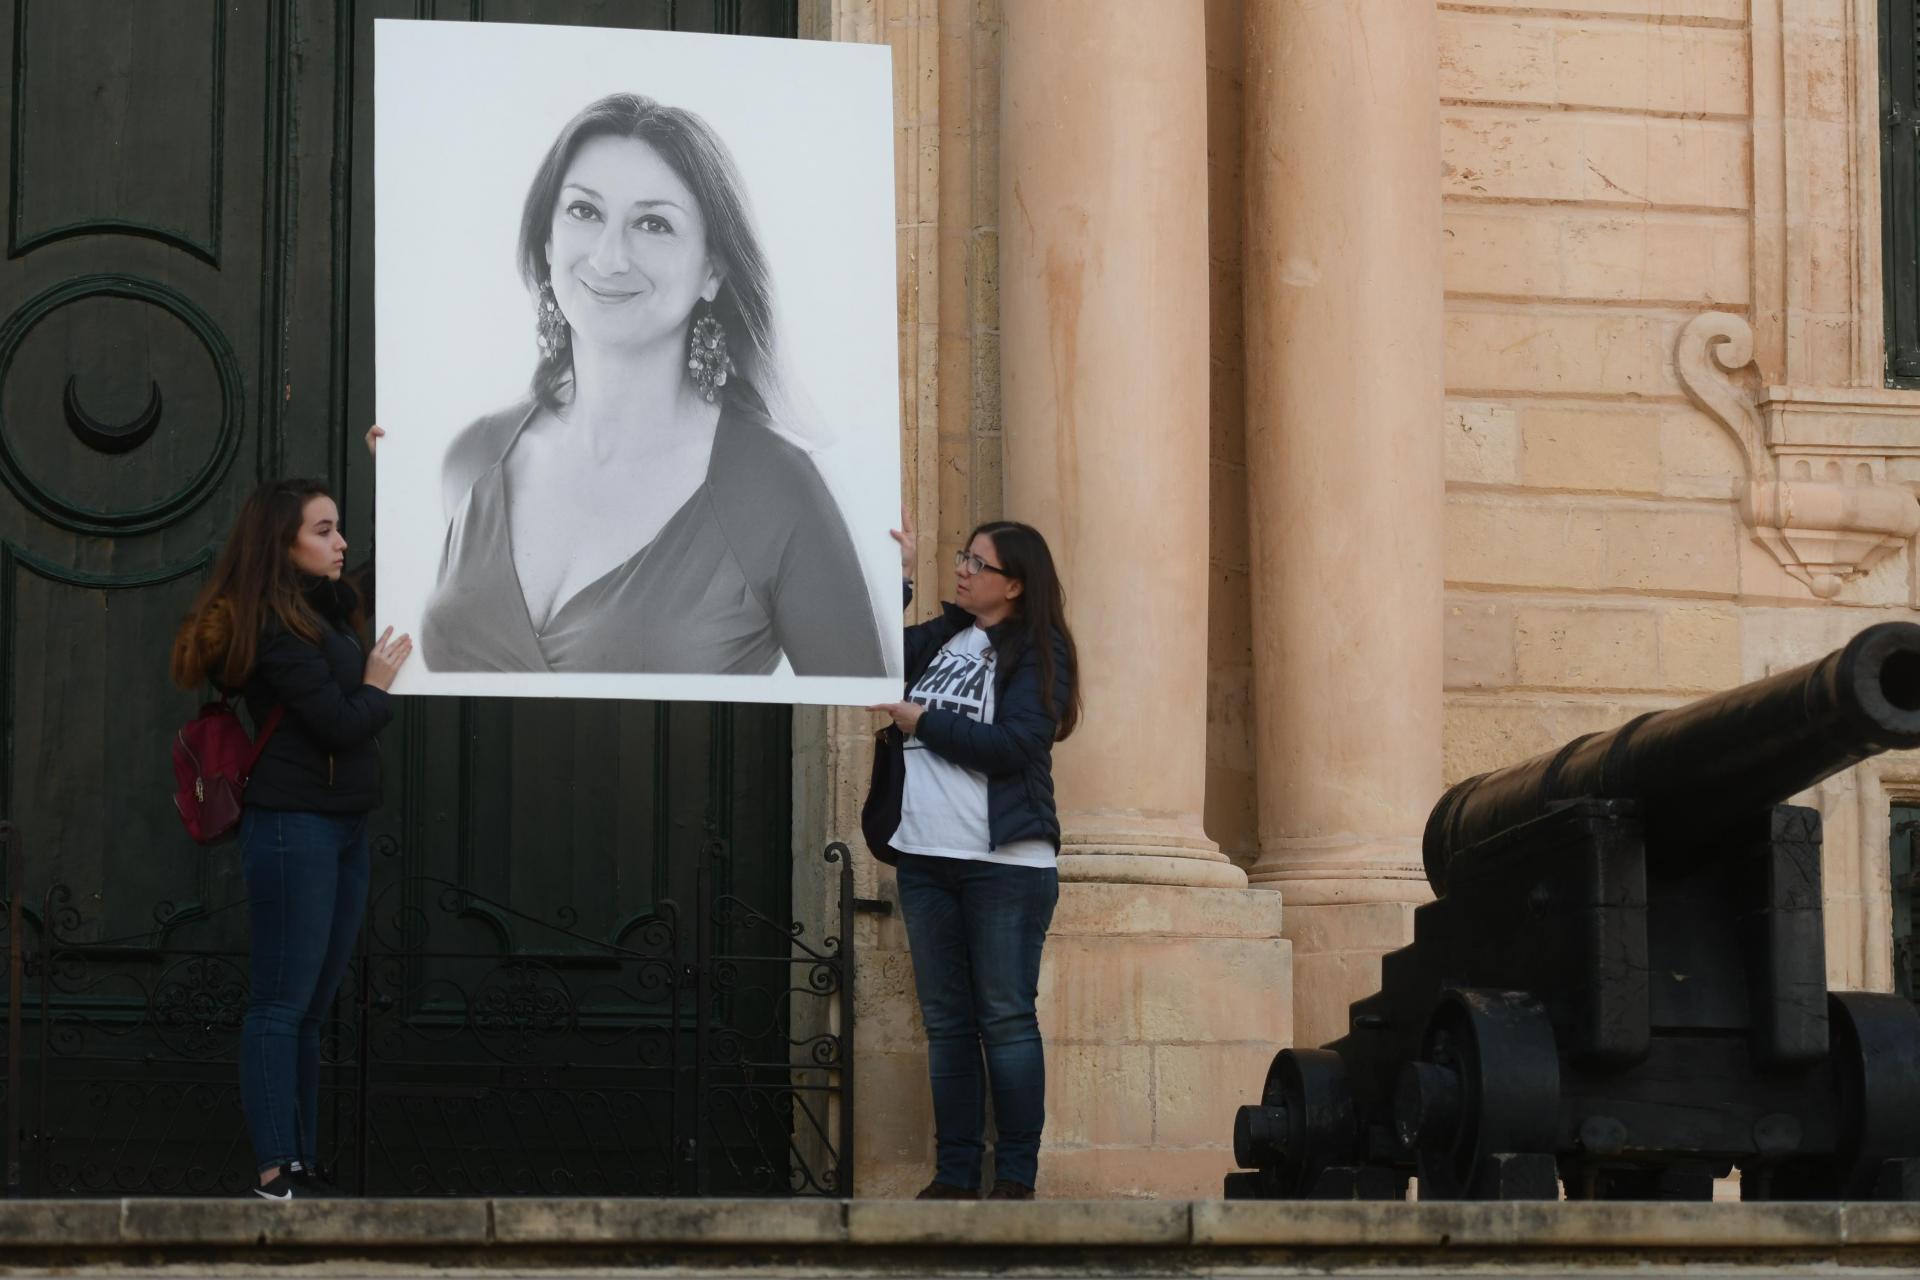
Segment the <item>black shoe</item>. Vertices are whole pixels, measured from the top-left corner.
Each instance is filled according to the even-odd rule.
[[[936,1180],[931,1182],[916,1195],[916,1200],[976,1200],[980,1198],[977,1190],[957,1186]]]
[[[310,1168],[303,1168],[295,1171],[296,1184],[301,1187],[308,1198],[347,1198],[348,1193],[338,1189],[330,1172],[324,1172]]]
[[[1034,1188],[1008,1179],[998,1179],[986,1198],[990,1200],[1032,1200],[1036,1194]]]
[[[311,1180],[301,1171],[296,1171],[283,1165],[270,1180],[253,1188],[254,1194],[262,1199],[280,1201],[328,1198],[339,1198],[339,1194]]]

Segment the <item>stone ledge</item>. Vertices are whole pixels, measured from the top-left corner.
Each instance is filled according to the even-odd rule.
[[[1920,1205],[1888,1203],[1853,1203],[1840,1206],[1842,1234],[1849,1246],[1888,1246],[1920,1250]]]
[[[1182,1201],[1043,1201],[1032,1203],[990,1202],[930,1202],[874,1200],[851,1202],[847,1208],[847,1240],[853,1245],[1054,1246],[1178,1247],[1191,1243],[1190,1204]]]
[[[139,1198],[115,1201],[87,1200],[58,1201],[0,1200],[0,1249],[26,1246],[83,1248],[190,1245],[204,1247],[325,1246],[433,1247],[487,1243],[491,1233],[488,1202],[467,1200],[312,1201],[293,1206],[261,1201]]]
[[[1345,1266],[1443,1257],[1520,1263],[1531,1257],[1608,1259],[1717,1256],[1735,1261],[1845,1257],[1913,1270],[1920,1265],[1920,1204],[1425,1203],[1160,1201],[1042,1201],[1030,1204],[862,1201],[521,1199],[305,1201],[280,1206],[258,1200],[153,1199],[0,1202],[0,1261],[22,1254],[112,1256],[174,1249],[201,1257],[266,1248],[283,1257],[441,1256],[479,1262],[684,1250],[747,1262],[772,1248],[831,1267],[862,1254],[909,1260],[919,1251],[976,1250],[982,1259],[1008,1250],[1093,1249],[1104,1256],[1218,1261],[1272,1254],[1312,1255]]]
[[[1214,1201],[1193,1204],[1193,1244],[1320,1249],[1347,1247],[1360,1240],[1382,1247],[1494,1250],[1619,1248],[1624,1245],[1659,1249],[1782,1248],[1834,1249],[1848,1243],[1844,1229],[1845,1206],[1833,1204],[1656,1204],[1632,1202],[1494,1203],[1238,1202]],[[1920,1229],[1920,1207],[1884,1206],[1904,1210],[1909,1223]],[[1875,1223],[1877,1232],[1898,1232],[1892,1223]],[[1894,1234],[1875,1243],[1901,1243]]]
[[[111,1200],[38,1201],[0,1200],[0,1249],[23,1245],[55,1241],[77,1245],[104,1245],[119,1243],[124,1202]]]
[[[845,1203],[821,1200],[749,1200],[515,1199],[493,1201],[493,1243],[561,1245],[573,1244],[792,1245],[840,1243],[847,1238]]]
[[[457,1199],[313,1200],[281,1204],[259,1200],[130,1198],[119,1202],[118,1240],[87,1243],[151,1246],[272,1247],[325,1248],[351,1246],[379,1249],[485,1245],[492,1237],[490,1201]],[[15,1213],[62,1203],[21,1201],[0,1204],[0,1223]],[[43,1246],[58,1238],[43,1234],[30,1237]],[[6,1238],[21,1238],[9,1229]]]

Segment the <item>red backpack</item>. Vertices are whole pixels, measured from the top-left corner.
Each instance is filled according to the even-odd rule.
[[[186,830],[196,842],[207,845],[220,843],[234,834],[240,818],[242,792],[253,769],[283,717],[284,707],[276,707],[269,715],[257,740],[252,740],[231,705],[224,699],[203,705],[197,717],[179,730],[171,751],[177,786],[174,801]]]

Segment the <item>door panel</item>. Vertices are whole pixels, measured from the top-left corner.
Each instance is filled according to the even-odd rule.
[[[0,0],[0,58],[14,85],[0,159],[8,177],[0,283],[0,817],[18,824],[29,857],[21,894],[36,948],[56,937],[78,960],[27,1014],[46,1074],[43,1166],[49,1185],[138,1190],[143,1173],[87,1163],[125,1124],[108,1102],[192,1122],[154,1121],[155,1166],[200,1170],[175,1190],[213,1190],[248,1161],[230,1090],[247,932],[235,850],[192,846],[172,813],[168,742],[199,700],[167,683],[168,642],[248,490],[266,475],[318,475],[341,494],[352,555],[371,549],[371,463],[360,441],[372,410],[372,22],[377,17],[540,22],[794,35],[789,0]],[[376,815],[375,900],[413,902],[425,877],[472,891],[454,901],[460,957],[407,953],[397,992],[468,980],[479,952],[490,992],[521,960],[622,945],[665,899],[693,902],[698,864],[781,920],[789,903],[790,713],[779,707],[412,699],[384,740],[388,805]],[[379,1066],[347,1030],[329,1032],[331,1143],[352,1143]],[[641,1001],[597,1009],[598,1024],[659,1022],[660,1008]],[[345,998],[381,997],[379,971]]]
[[[63,236],[122,233],[149,236],[218,265],[221,242],[226,28],[229,14],[219,0],[176,0],[173,4],[130,7],[121,0],[21,0],[14,77],[19,103],[9,257]]]
[[[14,0],[0,29],[0,50],[15,87],[5,145],[7,257],[0,265],[0,692],[0,814],[20,825],[34,854],[24,891],[30,907],[58,879],[100,896],[90,925],[101,938],[159,928],[158,915],[234,890],[230,856],[204,853],[185,839],[171,810],[167,742],[195,703],[166,682],[168,639],[255,474],[266,377],[279,355],[261,336],[276,331],[285,302],[262,231],[262,192],[278,157],[265,153],[266,123],[284,86],[284,60],[268,56],[279,15],[271,4],[232,6],[194,0],[165,8],[113,0]]]

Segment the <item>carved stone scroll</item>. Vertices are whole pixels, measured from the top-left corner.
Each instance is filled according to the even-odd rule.
[[[1746,460],[1747,484],[1740,510],[1755,539],[1818,599],[1834,599],[1847,581],[1861,575],[1920,532],[1920,506],[1910,488],[1887,480],[1888,459],[1916,452],[1911,431],[1886,431],[1889,419],[1911,423],[1920,416],[1920,400],[1871,390],[1813,391],[1797,388],[1768,388],[1758,401],[1737,375],[1754,361],[1753,331],[1744,317],[1710,311],[1694,318],[1683,328],[1676,349],[1677,372],[1690,397],[1733,436]]]

